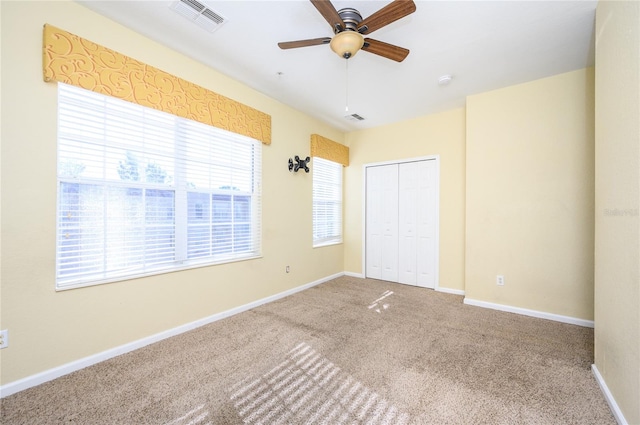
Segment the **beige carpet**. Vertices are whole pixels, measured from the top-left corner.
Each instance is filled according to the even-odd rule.
[[[342,277],[286,298],[104,362],[3,399],[0,420],[2,424],[45,424],[49,423],[106,424],[307,424],[616,424],[589,368],[593,361],[593,330],[586,328],[463,305],[462,297],[388,282]]]

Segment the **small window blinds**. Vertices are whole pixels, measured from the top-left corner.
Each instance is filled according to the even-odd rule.
[[[314,157],[312,170],[313,178],[313,247],[339,243],[342,243],[342,179],[343,167],[341,164],[318,157]]]

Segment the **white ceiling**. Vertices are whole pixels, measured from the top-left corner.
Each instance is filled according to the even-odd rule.
[[[416,12],[367,36],[410,49],[409,55],[401,64],[364,51],[346,61],[333,53],[328,44],[281,51],[277,42],[333,36],[331,27],[308,0],[272,1],[235,1],[199,0],[228,20],[211,34],[170,9],[171,1],[79,1],[79,3],[144,35],[205,64],[267,95],[345,131],[374,127],[463,106],[466,96],[590,66],[594,61],[594,27],[596,0],[552,1],[416,1]],[[364,19],[391,1],[334,0],[335,8],[355,7]],[[453,75],[451,85],[438,86],[438,78],[445,74]],[[360,114],[365,120],[356,122],[346,119],[345,114]],[[345,112],[347,77],[349,113]]]

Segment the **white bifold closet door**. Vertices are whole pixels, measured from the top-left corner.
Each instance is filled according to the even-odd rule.
[[[398,211],[397,207],[398,199],[398,168],[395,164],[391,166],[369,167],[366,174],[366,227],[367,231],[366,238],[366,275],[373,278],[398,282]]]
[[[436,282],[437,234],[437,191],[436,160],[422,160],[418,161],[368,167],[366,173],[366,247],[365,251],[366,275],[369,277],[423,287],[434,288]]]

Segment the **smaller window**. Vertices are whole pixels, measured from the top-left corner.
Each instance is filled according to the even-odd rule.
[[[313,176],[313,247],[342,243],[342,165],[322,158],[314,157],[312,170]]]

